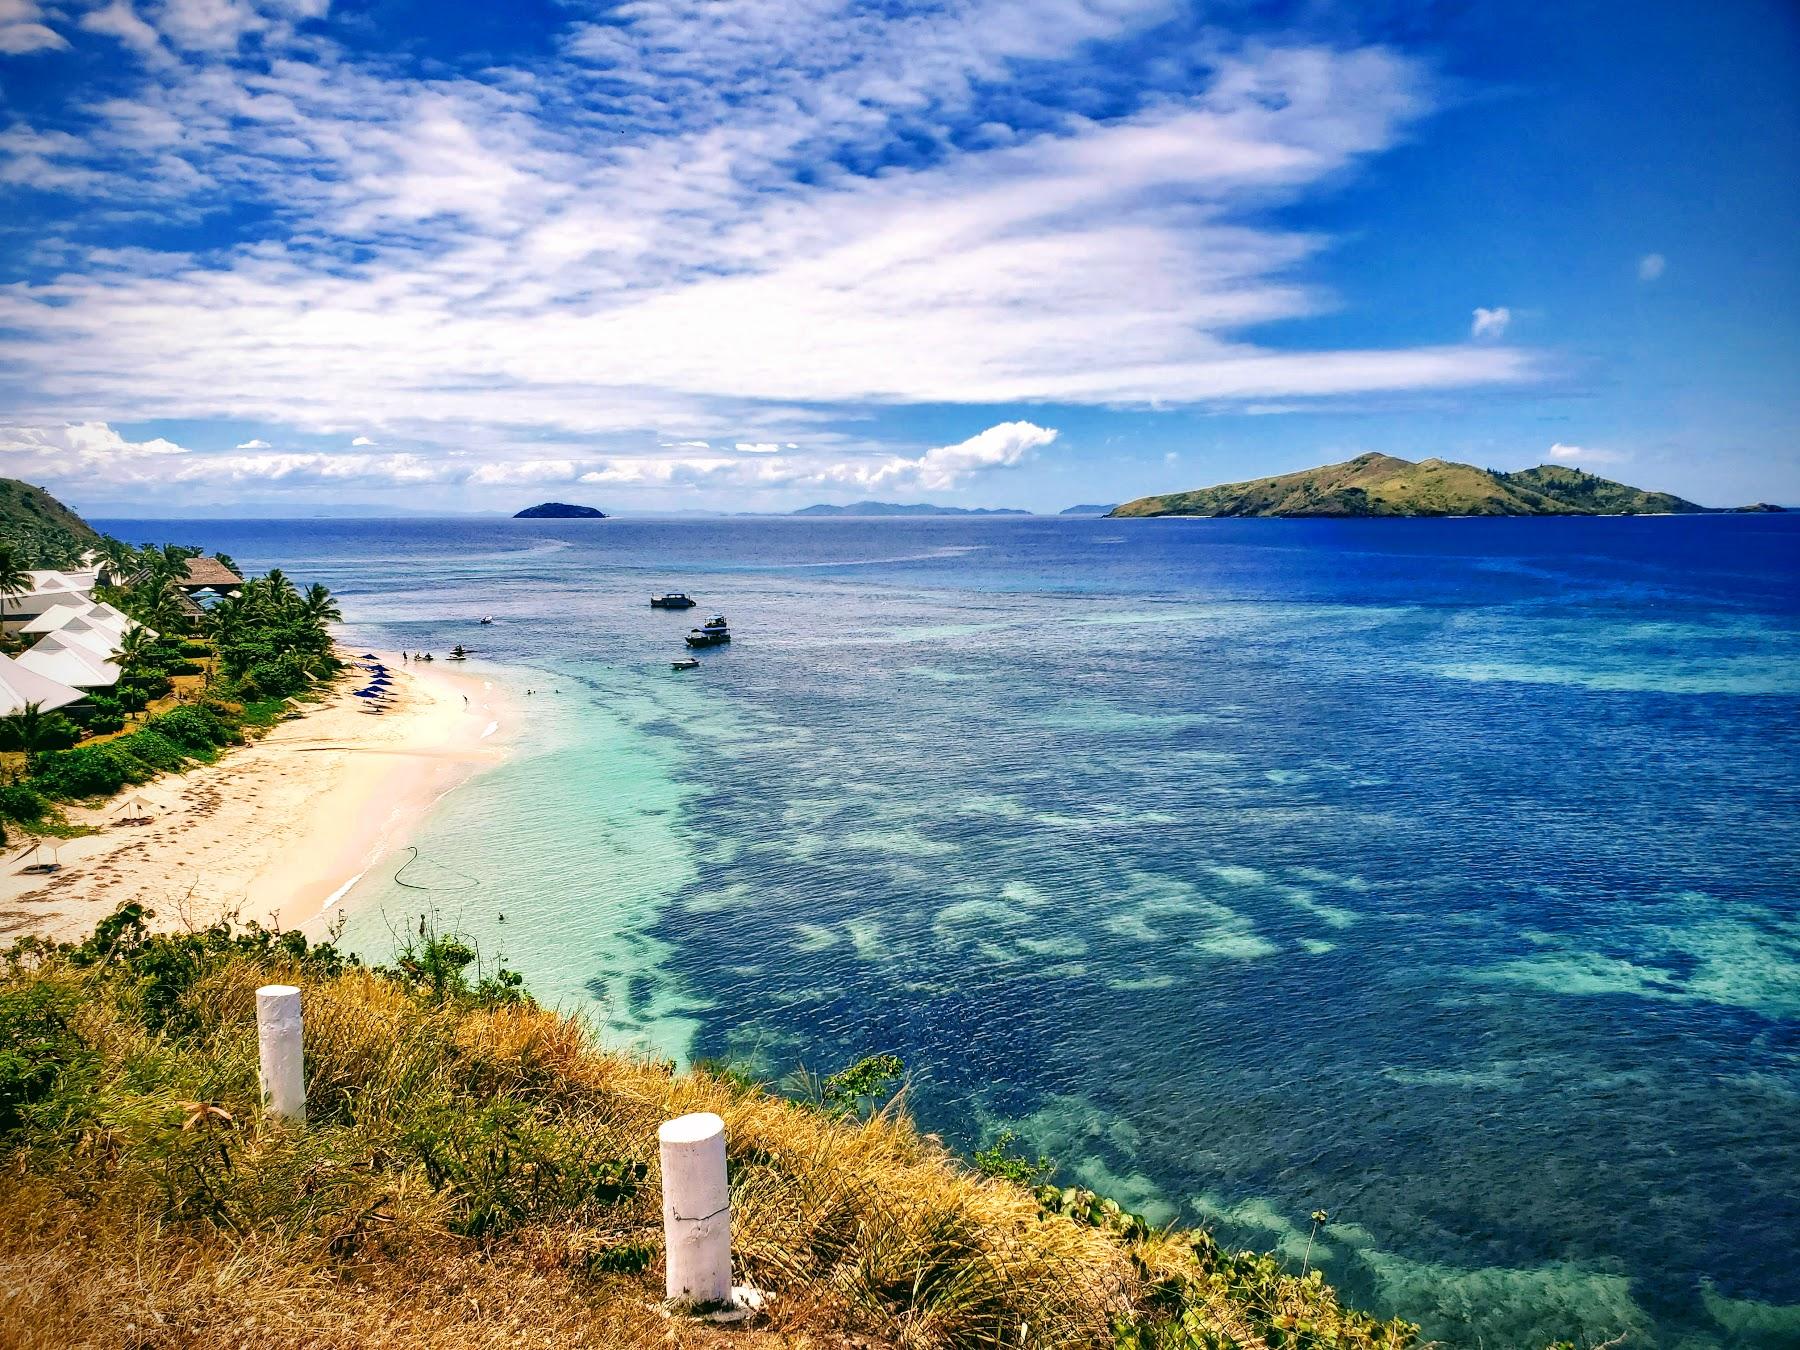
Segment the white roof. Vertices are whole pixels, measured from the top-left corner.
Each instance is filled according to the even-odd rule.
[[[103,658],[110,658],[118,649],[118,637],[109,625],[101,625],[81,614],[72,617],[50,636],[58,636],[68,642],[91,648],[95,653]]]
[[[110,653],[99,651],[81,638],[72,639],[57,631],[46,636],[16,660],[18,664],[49,678],[79,689],[104,687],[116,684],[120,677],[120,669],[106,658]]]
[[[36,703],[46,712],[81,700],[85,696],[77,689],[23,666],[12,658],[0,654],[0,715],[9,715],[20,710],[28,703]]]
[[[102,631],[114,640],[134,626],[133,621],[107,605],[91,604],[78,600],[70,604],[56,604],[23,625],[20,631],[26,634],[45,634],[58,631]]]
[[[32,583],[31,591],[17,598],[7,596],[0,604],[0,612],[16,614],[39,614],[54,604],[86,601],[90,592],[97,583],[97,575],[89,572],[67,572],[48,570],[33,570],[27,573]]]

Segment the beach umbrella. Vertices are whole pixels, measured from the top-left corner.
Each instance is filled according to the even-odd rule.
[[[353,691],[353,696],[361,698],[370,699],[377,698],[379,695],[374,691],[365,689],[361,690]]]

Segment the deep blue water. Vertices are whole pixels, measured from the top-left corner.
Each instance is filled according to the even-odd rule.
[[[611,1034],[675,1056],[732,1055],[775,1073],[892,1049],[915,1071],[913,1105],[925,1125],[968,1145],[1009,1124],[1061,1169],[1159,1217],[1216,1223],[1235,1239],[1299,1256],[1310,1209],[1331,1210],[1322,1264],[1352,1298],[1422,1320],[1432,1336],[1488,1348],[1630,1332],[1630,1346],[1800,1346],[1800,896],[1800,517],[1613,520],[1289,521],[901,520],[110,522],[126,538],[193,541],[340,591],[354,642],[438,650],[467,641],[495,677],[532,690],[513,760],[450,797],[418,839],[439,908],[509,956],[544,997],[596,1006]],[[691,618],[648,610],[647,591],[681,585],[731,618],[737,640],[688,676],[666,669]],[[419,905],[381,868],[353,892],[350,940],[379,955],[388,925]]]

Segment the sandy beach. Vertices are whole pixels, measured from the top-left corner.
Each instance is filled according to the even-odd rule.
[[[16,845],[0,878],[0,941],[31,933],[62,940],[78,939],[122,903],[136,901],[155,911],[159,927],[203,926],[228,915],[320,934],[342,896],[371,865],[406,845],[408,834],[441,796],[501,757],[505,714],[497,688],[454,667],[401,665],[398,655],[384,655],[395,675],[396,696],[388,712],[372,716],[348,685],[300,718],[279,724],[255,744],[230,751],[216,764],[152,781],[96,808],[69,808],[70,821],[100,827],[96,834],[53,843],[62,870],[52,876],[21,875]],[[142,798],[149,825],[117,825],[134,798]]]

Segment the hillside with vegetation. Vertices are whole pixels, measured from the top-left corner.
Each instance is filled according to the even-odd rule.
[[[1709,509],[1670,494],[1646,491],[1562,466],[1542,466],[1510,474],[1434,458],[1416,462],[1372,452],[1343,463],[1288,474],[1136,499],[1112,509],[1112,517],[1188,516],[1359,517],[1597,515],[1699,513]]]
[[[44,489],[10,478],[0,478],[0,550],[5,550],[17,565],[27,569],[68,567],[76,564],[84,552],[98,543],[99,536],[86,522]]]
[[[1013,1155],[1003,1138],[966,1165],[907,1120],[900,1062],[877,1054],[821,1080],[802,1075],[781,1094],[724,1069],[687,1071],[603,1051],[579,1022],[534,1005],[513,974],[484,963],[470,944],[421,924],[387,968],[366,969],[329,946],[252,927],[156,935],[137,906],[125,906],[78,947],[20,942],[0,962],[0,1221],[0,1344],[32,1346],[255,1344],[320,1347],[665,1346],[964,1347],[1014,1345],[1186,1350],[1289,1346],[1372,1350],[1412,1345],[1415,1329],[1343,1309],[1316,1269],[1222,1248],[1204,1231],[1157,1229],[1089,1192],[1042,1184],[1043,1163]],[[694,1110],[714,1110],[727,1122],[736,1277],[769,1296],[756,1325],[722,1332],[663,1314],[657,1124]],[[301,987],[306,1027],[308,1121],[303,1129],[264,1119],[259,1111],[255,988],[274,981]]]

